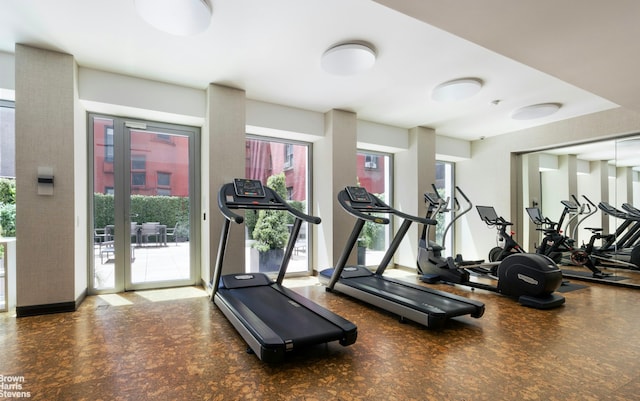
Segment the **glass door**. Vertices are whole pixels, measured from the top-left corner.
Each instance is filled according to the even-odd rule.
[[[113,292],[194,284],[196,280],[193,211],[196,205],[194,170],[196,162],[195,151],[195,129],[152,123],[129,122],[116,118],[92,116],[93,140],[93,248],[91,273],[93,292]]]

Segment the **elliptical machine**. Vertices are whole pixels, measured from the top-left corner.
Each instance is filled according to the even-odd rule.
[[[505,257],[502,261],[491,263],[483,263],[483,261],[464,261],[460,255],[455,258],[442,256],[443,246],[429,240],[429,226],[424,226],[419,243],[417,267],[421,280],[428,283],[445,282],[496,292],[517,299],[521,305],[538,309],[551,309],[565,304],[565,298],[561,295],[554,293],[562,283],[562,274],[554,262],[542,254],[514,253]],[[441,213],[447,209],[441,205],[449,203],[438,196],[437,192],[424,194],[427,205],[427,218],[437,219],[437,213]],[[467,203],[467,207],[457,213],[445,229],[445,233],[461,217],[472,209],[473,205],[463,192],[456,186],[456,190]],[[472,274],[481,274],[497,282],[495,286],[470,280]]]

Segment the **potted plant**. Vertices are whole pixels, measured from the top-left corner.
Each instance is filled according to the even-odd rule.
[[[363,266],[366,264],[366,250],[370,243],[370,242],[369,238],[362,236],[358,238],[357,245],[357,264]]]
[[[258,250],[259,258],[259,271],[274,271],[279,269],[284,253],[284,248],[288,240],[289,232],[287,225],[287,213],[282,211],[259,210],[258,216],[252,235],[255,242],[253,246]],[[270,176],[267,181],[267,186],[275,191],[284,199],[286,196],[286,186],[284,173]]]

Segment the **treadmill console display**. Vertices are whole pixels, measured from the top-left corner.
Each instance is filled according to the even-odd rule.
[[[234,179],[234,187],[236,196],[245,197],[250,197],[261,198],[265,197],[265,193],[264,188],[262,184],[259,180],[243,179]]]
[[[366,189],[361,187],[351,186],[347,186],[346,190],[352,202],[366,203],[370,203],[371,199]]]

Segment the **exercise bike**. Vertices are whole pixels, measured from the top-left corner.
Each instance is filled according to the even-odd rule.
[[[512,237],[515,233],[511,230],[508,234],[506,229],[514,224],[506,220],[502,216],[498,216],[493,206],[475,206],[478,212],[481,220],[486,223],[489,228],[495,227],[497,229],[496,240],[496,246],[489,251],[489,261],[492,262],[503,261],[506,257],[516,253],[526,253],[516,240]]]
[[[566,217],[572,213],[579,214],[579,206],[573,201],[561,201],[564,207],[560,220],[557,222],[552,222],[548,217],[543,217],[539,208],[535,207],[525,208],[532,222],[538,226],[537,230],[542,231],[544,235],[539,246],[536,249],[536,253],[544,255],[549,257],[557,263],[561,262],[564,255],[568,255],[571,264],[588,268],[592,273],[592,277],[597,278],[606,278],[609,274],[602,272],[595,264],[590,254],[587,250],[574,247],[574,240],[563,234],[562,225]]]
[[[464,261],[460,254],[455,258],[442,256],[444,246],[433,241],[429,240],[429,226],[424,226],[419,243],[417,267],[421,280],[428,283],[444,282],[482,289],[494,292],[517,299],[521,305],[538,309],[551,309],[565,304],[565,297],[555,293],[562,283],[562,274],[554,262],[544,255],[516,252],[506,256],[503,260],[491,263],[485,263],[481,261]],[[436,215],[448,209],[442,205],[449,202],[442,198],[436,193],[425,193],[425,200],[427,207],[427,218],[438,220]],[[473,206],[469,199],[457,186],[456,190],[466,202],[466,208],[457,212],[445,229],[445,234],[458,219],[471,210]],[[495,285],[486,284],[471,280],[471,276],[479,274],[496,281]],[[458,201],[454,199],[454,204]]]

